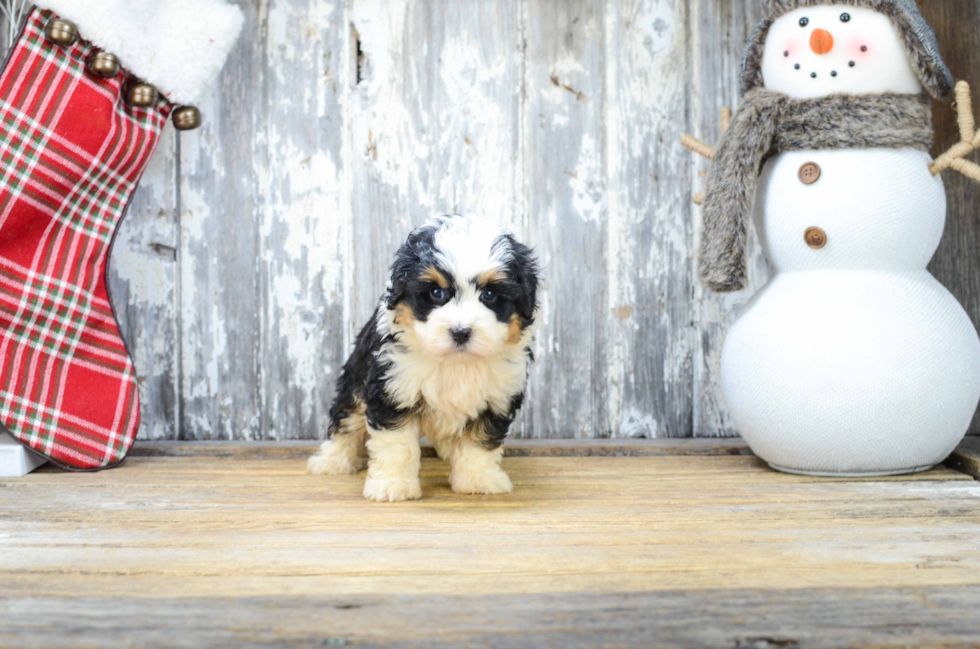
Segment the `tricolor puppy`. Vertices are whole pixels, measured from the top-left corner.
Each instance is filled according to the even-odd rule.
[[[451,462],[450,485],[456,493],[491,494],[511,492],[512,483],[500,466],[503,441],[522,403],[531,352],[529,347],[537,302],[538,270],[531,251],[507,233],[461,216],[443,216],[432,219],[411,233],[395,256],[389,286],[375,314],[359,334],[354,351],[339,377],[327,440],[308,462],[308,471],[318,474],[354,474],[364,467],[366,450],[368,471],[363,495],[370,500],[390,502],[421,498],[419,437],[427,435],[440,457]]]

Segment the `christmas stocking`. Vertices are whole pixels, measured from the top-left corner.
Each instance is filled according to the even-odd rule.
[[[219,71],[242,25],[241,11],[218,0],[43,0],[29,12],[0,77],[0,429],[64,468],[93,471],[122,461],[134,439],[140,417],[134,367],[120,332],[107,289],[106,270],[113,239],[138,182],[171,115],[177,128],[194,128],[200,120],[196,109],[188,106]]]

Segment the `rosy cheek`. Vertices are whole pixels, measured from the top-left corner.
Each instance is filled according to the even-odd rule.
[[[780,55],[783,58],[789,59],[791,60],[803,52],[803,45],[801,41],[797,40],[792,40],[784,43]]]
[[[873,53],[874,49],[869,40],[862,38],[859,36],[851,39],[847,45],[846,50],[851,59],[859,61],[871,58]]]

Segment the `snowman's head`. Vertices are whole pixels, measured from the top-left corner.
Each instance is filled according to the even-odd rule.
[[[799,8],[784,14],[772,24],[766,40],[762,65],[762,74],[765,88],[801,99],[818,98],[837,93],[856,95],[891,93],[920,94],[923,88],[913,68],[898,30],[887,16],[869,8],[833,4]]]
[[[747,45],[743,66],[742,93],[760,86],[799,99],[819,98],[834,94],[866,95],[887,93],[918,94],[924,90],[937,99],[948,97],[953,91],[953,76],[942,59],[935,35],[917,7],[916,0],[762,0],[764,18]]]

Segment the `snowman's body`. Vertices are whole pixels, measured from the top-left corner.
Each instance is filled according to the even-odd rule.
[[[800,473],[878,475],[920,471],[940,463],[964,437],[980,399],[980,339],[969,317],[956,300],[926,269],[942,238],[947,213],[943,182],[929,172],[930,155],[913,148],[783,152],[766,161],[759,180],[754,213],[755,229],[777,274],[746,306],[727,337],[722,358],[722,387],[738,430],[757,454],[777,468]],[[760,68],[766,89],[798,99],[822,98],[835,93],[916,95],[924,91],[899,33],[887,15],[861,6],[801,2],[801,7],[778,17],[768,30]],[[816,238],[804,236],[810,228],[818,228]],[[915,5],[902,0],[903,11]]]
[[[763,171],[756,200],[755,227],[777,275],[745,308],[727,337],[722,359],[722,385],[737,428],[759,455],[779,469],[807,473],[882,474],[921,471],[941,462],[963,438],[980,398],[980,339],[961,305],[926,269],[939,244],[945,224],[946,202],[942,181],[928,172],[929,156],[918,150],[881,150],[799,151],[770,158]],[[806,243],[804,232],[818,226],[826,235],[826,245],[816,250]],[[820,179],[809,185],[800,180],[799,169],[812,162],[820,167]]]

